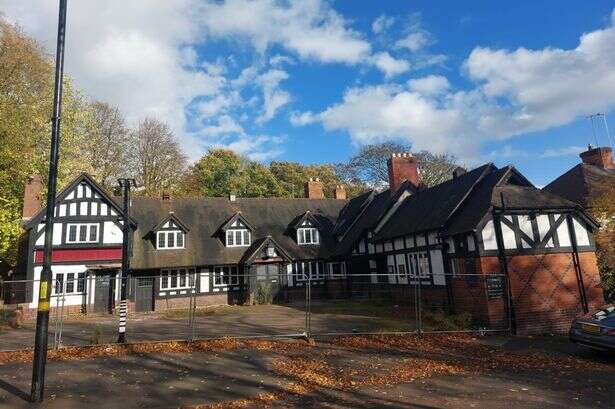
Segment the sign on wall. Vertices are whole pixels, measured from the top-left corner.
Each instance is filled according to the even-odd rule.
[[[503,298],[504,294],[504,278],[501,276],[492,276],[494,275],[485,277],[487,295],[488,299],[498,299]]]

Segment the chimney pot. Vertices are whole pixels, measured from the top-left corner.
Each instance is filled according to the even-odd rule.
[[[599,147],[593,148],[591,144],[590,144],[587,151],[581,153],[580,156],[584,164],[594,165],[603,169],[615,169],[615,164],[613,163],[612,152],[612,148],[608,147]]]
[[[390,159],[388,161],[389,185],[391,195],[394,195],[397,191],[402,183],[407,180],[417,187],[418,187],[420,181],[418,171],[418,164],[416,159],[409,153],[399,153],[397,154],[392,154]]]
[[[335,199],[342,200],[346,200],[347,198],[346,190],[345,189],[343,185],[337,185],[334,192],[335,198]]]
[[[162,200],[165,201],[169,201],[171,200],[171,196],[169,192],[167,191],[163,191],[162,194]]]
[[[316,180],[310,178],[305,184],[305,197],[309,199],[324,199],[324,187],[323,183],[317,177]]]
[[[464,168],[459,166],[460,167],[456,167],[453,171],[453,179],[455,179],[461,176],[467,172],[468,171]]]

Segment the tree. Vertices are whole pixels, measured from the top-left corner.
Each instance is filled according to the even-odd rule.
[[[163,191],[176,192],[179,188],[179,184],[186,170],[187,160],[182,152],[176,139],[167,124],[153,118],[147,118],[141,121],[136,131],[132,132],[130,136],[130,144],[132,148],[128,153],[128,159],[129,165],[140,189],[135,193],[152,197],[161,195]]]
[[[597,248],[598,264],[601,276],[603,288],[607,299],[615,300],[615,185],[612,178],[606,178],[594,192],[590,193],[589,208],[596,219],[600,221],[601,226],[596,235],[596,244]]]
[[[211,149],[204,155],[191,167],[189,179],[192,186],[186,186],[184,183],[184,192],[195,193],[198,195],[206,197],[218,197],[227,195],[232,192],[236,193],[244,183],[240,181],[242,168],[245,168],[244,159],[239,156],[232,151],[225,149]]]
[[[52,109],[53,85],[53,66],[40,45],[17,28],[0,19],[0,262],[7,264],[14,264],[16,260],[18,240],[23,231],[20,226],[24,184],[29,175],[38,174],[47,177],[51,126],[50,121]],[[68,182],[78,171],[90,171],[88,161],[83,159],[84,149],[91,120],[91,112],[85,99],[73,88],[69,77],[65,77],[63,94],[62,131],[58,180],[59,187]]]
[[[92,114],[92,124],[88,139],[88,143],[86,151],[86,155],[95,175],[100,182],[103,188],[109,189],[116,184],[116,178],[128,176],[128,171],[127,166],[129,139],[129,133],[125,123],[124,117],[118,108],[101,101],[96,101],[91,104]]]
[[[191,169],[187,178],[192,187],[185,185],[184,192],[193,193],[207,197],[219,197],[234,193],[241,197],[278,197],[283,196],[284,192],[278,181],[267,166],[254,162],[227,149],[210,149]]]
[[[373,187],[377,188],[383,186],[388,186],[388,167],[387,162],[393,153],[402,153],[411,151],[409,146],[391,142],[363,146],[358,154],[352,157],[347,164],[338,164],[338,171],[348,179],[353,180],[359,180]],[[421,179],[427,186],[433,186],[451,178],[453,170],[458,166],[454,157],[447,154],[433,154],[426,151],[422,151],[414,154],[419,164],[419,171]]]

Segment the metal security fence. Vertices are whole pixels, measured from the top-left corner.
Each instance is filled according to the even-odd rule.
[[[126,337],[129,342],[189,340],[231,337],[317,337],[347,334],[470,332],[483,333],[511,330],[510,305],[506,278],[499,274],[459,274],[440,277],[436,286],[429,277],[399,276],[384,274],[321,276],[292,276],[285,272],[261,270],[256,274],[240,274],[230,269],[207,273],[179,269],[157,276],[130,277],[126,279],[128,306],[126,321]],[[49,339],[51,348],[73,345],[86,345],[118,342],[121,277],[70,274],[53,274]],[[29,301],[36,298],[39,282],[30,280],[1,282],[3,302],[0,306],[0,350],[12,350],[33,347],[36,305]]]

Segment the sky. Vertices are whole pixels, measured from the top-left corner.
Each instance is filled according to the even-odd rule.
[[[489,161],[499,166],[513,164],[538,186],[542,186],[579,162],[578,153],[595,140],[587,115],[602,112],[615,119],[615,5],[612,0],[572,1],[416,1],[237,0],[219,1],[193,0],[119,0],[95,1],[70,0],[68,13],[65,70],[87,96],[119,106],[131,125],[150,115],[170,124],[190,160],[196,160],[211,147],[225,147],[264,163],[274,160],[298,161],[306,164],[345,161],[366,144],[393,141],[411,145],[413,149],[452,154],[470,168]],[[35,38],[53,55],[57,28],[57,0],[0,0],[0,14]],[[601,121],[595,123],[598,145],[611,145]],[[615,136],[615,120],[608,122]]]

